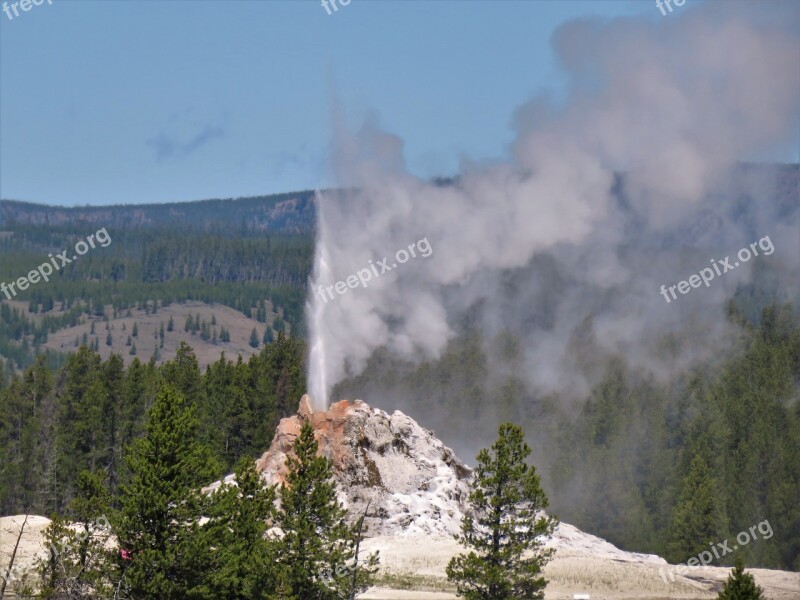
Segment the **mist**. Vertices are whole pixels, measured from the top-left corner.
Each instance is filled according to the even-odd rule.
[[[551,40],[569,84],[567,100],[556,104],[547,91],[521,104],[510,119],[515,135],[507,156],[486,163],[465,161],[451,182],[429,182],[412,175],[405,165],[402,138],[370,121],[353,133],[338,117],[330,159],[342,192],[318,193],[317,257],[307,309],[311,338],[309,388],[318,408],[326,407],[335,384],[362,373],[374,352],[381,348],[412,362],[439,358],[468,314],[488,340],[508,330],[522,337],[520,376],[531,391],[585,393],[592,383],[591,369],[577,369],[574,347],[577,332],[591,340],[591,346],[624,355],[632,363],[662,377],[724,347],[727,328],[722,304],[762,269],[786,274],[781,293],[796,298],[800,269],[800,221],[797,200],[780,196],[787,177],[797,177],[797,171],[751,164],[796,156],[800,118],[800,7],[788,3],[771,5],[769,12],[739,3],[705,3],[685,7],[667,17],[570,21]],[[358,287],[324,300],[318,291],[386,257],[393,264],[396,252],[425,237],[431,245],[431,256],[414,258]],[[660,287],[671,287],[730,255],[768,236],[774,247],[687,293],[665,299]],[[671,331],[688,333],[679,353],[666,356],[657,347],[661,335]],[[487,345],[492,369],[503,369],[502,359]]]

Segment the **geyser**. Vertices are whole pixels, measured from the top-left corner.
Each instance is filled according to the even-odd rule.
[[[740,3],[705,3],[658,22],[645,18],[571,21],[553,36],[553,48],[570,84],[564,102],[553,103],[544,95],[521,106],[514,115],[515,137],[508,156],[489,164],[467,163],[449,184],[425,181],[407,171],[401,138],[368,125],[354,135],[337,121],[332,156],[338,184],[348,190],[317,195],[317,245],[311,293],[307,305],[311,344],[309,387],[316,408],[326,409],[333,385],[361,373],[377,348],[411,362],[439,357],[465,321],[489,340],[510,330],[520,337],[519,374],[529,386],[549,393],[573,384],[582,394],[586,387],[570,345],[590,332],[604,351],[625,355],[633,365],[662,370],[658,338],[662,331],[696,332],[697,345],[683,344],[686,361],[711,353],[727,322],[719,306],[752,277],[754,260],[685,302],[667,305],[658,290],[665,281],[679,281],[700,264],[769,234],[776,250],[768,267],[789,275],[798,272],[797,221],[772,200],[783,176],[778,168],[754,173],[741,162],[784,153],[794,143],[800,111],[800,75],[794,59],[800,50],[800,8],[791,3],[776,5],[774,12]],[[326,303],[313,291],[359,271],[371,258],[387,256],[423,237],[437,250],[429,259],[410,263]],[[505,367],[503,356],[495,354],[493,373]],[[706,323],[703,331],[687,323]]]
[[[306,312],[310,333],[309,374],[308,378],[309,394],[312,407],[316,410],[325,410],[328,405],[328,381],[327,374],[328,368],[326,356],[325,337],[325,321],[327,314],[326,305],[321,296],[312,292],[307,301]],[[314,263],[311,285],[311,290],[316,289],[320,285],[327,285],[332,278],[329,253],[327,249],[327,233],[322,212],[322,204],[318,193],[315,199],[316,204],[317,222],[316,245]]]

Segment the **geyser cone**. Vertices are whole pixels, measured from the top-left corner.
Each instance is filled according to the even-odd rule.
[[[369,507],[366,521],[370,534],[409,532],[448,535],[458,533],[468,491],[467,484],[471,471],[457,456],[430,432],[399,411],[390,415],[359,400],[334,402],[327,410],[314,411],[310,395],[304,395],[300,402],[297,414],[281,420],[269,450],[257,461],[257,468],[270,483],[285,482],[287,458],[304,422],[312,424],[319,447],[318,453],[332,460],[335,479],[343,502],[349,509],[351,518],[358,518]]]

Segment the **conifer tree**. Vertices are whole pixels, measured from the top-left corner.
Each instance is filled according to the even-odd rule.
[[[112,595],[116,571],[108,544],[111,533],[110,523],[108,517],[110,501],[102,476],[96,472],[82,471],[76,483],[77,495],[70,507],[77,528],[68,526],[68,522],[61,517],[55,516],[44,532],[45,543],[49,551],[47,558],[38,560],[36,571],[38,582],[26,582],[28,589],[21,595],[30,595],[35,591],[37,597],[53,600],[88,600],[99,597],[108,597]]]
[[[752,575],[744,572],[744,566],[741,556],[736,559],[735,567],[728,578],[722,589],[717,597],[718,600],[765,600],[762,588],[756,585],[755,581]]]
[[[178,348],[174,359],[163,366],[163,372],[165,380],[170,382],[181,395],[201,412],[204,402],[202,390],[202,374],[195,353],[187,343],[181,342]],[[197,416],[202,419],[202,413]]]
[[[126,458],[132,476],[130,483],[122,488],[122,509],[117,531],[120,548],[131,560],[125,577],[132,596],[138,598],[176,600],[183,598],[212,597],[207,588],[209,547],[199,524],[206,498],[200,493],[200,485],[213,480],[213,463],[206,448],[197,441],[197,423],[192,406],[172,386],[164,386],[149,411],[145,437],[134,441]]]
[[[551,535],[557,521],[541,512],[549,505],[535,468],[525,463],[531,451],[525,442],[522,428],[509,422],[500,426],[498,439],[489,450],[484,449],[478,454],[472,489],[469,496],[471,510],[462,520],[462,534],[455,539],[472,550],[452,558],[446,569],[448,579],[456,584],[459,595],[471,600],[514,600],[543,599],[546,581],[542,575],[542,568],[550,558],[552,551],[541,549],[541,536]]]
[[[683,562],[689,557],[707,549],[709,542],[719,539],[724,539],[724,523],[716,493],[717,487],[702,452],[698,451],[692,459],[688,473],[684,479],[681,491],[673,510],[670,531],[670,541],[668,545],[669,558],[678,563]]]
[[[331,600],[348,596],[344,595],[351,584],[356,556],[353,541],[357,535],[356,528],[348,525],[345,520],[346,512],[338,502],[330,459],[317,455],[318,447],[311,425],[305,422],[293,446],[293,453],[287,460],[288,473],[285,486],[280,489],[281,506],[276,522],[284,534],[278,543],[278,562],[283,571],[283,582],[290,593],[304,600]],[[368,587],[378,556],[372,555],[367,560],[365,566],[355,571],[356,587],[360,592]]]
[[[233,600],[250,600],[274,598],[279,571],[276,565],[275,543],[265,535],[275,516],[275,486],[266,486],[252,459],[243,458],[235,468],[236,484],[224,484],[211,496],[209,513],[210,521],[203,527],[215,550],[210,571],[210,585],[217,597]]]

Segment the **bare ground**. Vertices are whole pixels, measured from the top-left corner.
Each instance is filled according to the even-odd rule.
[[[610,552],[602,547],[561,547],[556,549],[555,558],[546,566],[545,573],[549,581],[545,596],[546,600],[572,600],[574,594],[589,594],[592,600],[709,600],[715,598],[731,569],[718,567],[693,568],[686,578],[676,575],[673,582],[665,581],[660,574],[672,572],[668,564],[654,556]],[[451,557],[461,549],[451,538],[431,536],[398,536],[375,537],[364,541],[363,547],[367,551],[379,550],[381,558],[380,584],[360,597],[371,600],[444,600],[456,598],[453,588],[445,579],[445,566]],[[800,573],[761,569],[749,569],[769,600],[798,600],[800,596]],[[30,516],[17,555],[17,564],[29,568],[36,554],[45,551],[40,536],[50,520],[43,517]],[[0,518],[0,568],[4,575],[24,515]],[[7,592],[6,597],[15,597]]]

